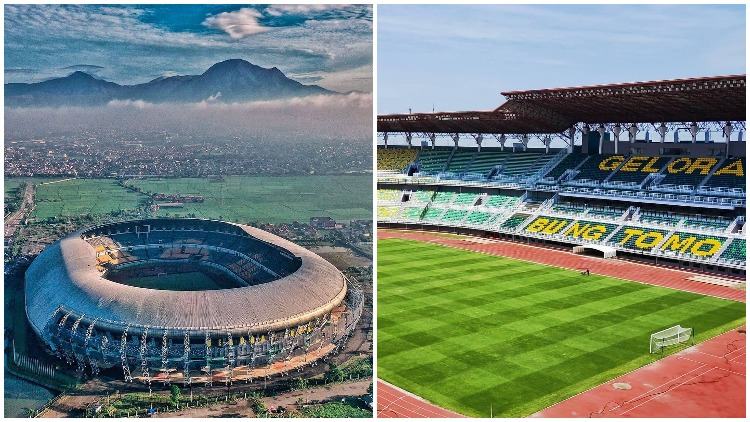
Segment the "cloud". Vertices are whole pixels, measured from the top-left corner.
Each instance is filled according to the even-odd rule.
[[[238,6],[201,6],[181,5],[187,16],[196,16],[195,20],[181,20],[178,9],[171,9],[157,17],[150,6],[135,5],[119,6],[69,5],[6,5],[5,10],[5,63],[14,69],[34,69],[28,73],[5,71],[6,82],[37,82],[66,75],[60,68],[77,63],[99,63],[108,65],[97,76],[121,84],[137,84],[156,78],[161,72],[172,71],[180,75],[198,75],[216,63],[231,57],[239,57],[266,68],[277,67],[285,73],[312,74],[328,80],[330,74],[367,66],[372,74],[372,5],[330,6],[333,10],[314,12],[314,19],[307,15],[272,16],[264,10],[321,10],[318,6],[295,7],[282,5],[257,7],[249,6],[239,10],[230,10]],[[335,90],[365,89],[354,82],[348,84],[342,77]]]
[[[239,39],[268,31],[270,28],[262,26],[258,20],[264,15],[253,8],[243,8],[235,12],[224,12],[206,19],[203,24],[208,27],[224,31],[234,39]]]
[[[215,139],[227,136],[250,138],[261,135],[281,139],[294,139],[301,142],[319,139],[372,139],[372,114],[373,96],[369,93],[352,93],[348,95],[321,95],[281,100],[235,103],[225,103],[212,101],[184,104],[157,104],[140,101],[112,101],[101,107],[63,107],[5,108],[5,137],[24,136],[36,136],[40,133],[66,133],[80,131],[115,130],[125,134],[135,130],[139,133],[158,133],[171,132],[190,135],[191,139]]]
[[[272,5],[265,10],[267,14],[278,17],[287,14],[301,15],[330,10],[343,9],[347,8],[351,5],[345,4],[313,5],[297,5],[282,4],[278,5]]]
[[[5,73],[16,74],[33,74],[37,72],[37,70],[28,68],[8,68],[4,69]]]

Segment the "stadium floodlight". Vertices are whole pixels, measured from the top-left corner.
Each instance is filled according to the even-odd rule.
[[[687,328],[677,325],[652,334],[650,338],[650,353],[663,352],[664,347],[685,342],[691,339],[691,344],[694,345],[694,337],[692,328]]]

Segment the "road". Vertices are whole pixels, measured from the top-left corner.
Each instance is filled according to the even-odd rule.
[[[33,184],[27,182],[23,201],[18,211],[14,213],[4,221],[4,233],[6,245],[8,245],[17,231],[23,220],[30,214],[33,209],[34,203],[35,188]]]

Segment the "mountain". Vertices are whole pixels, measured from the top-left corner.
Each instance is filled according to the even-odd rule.
[[[134,85],[122,85],[98,79],[81,71],[77,71],[68,76],[37,83],[13,83],[5,84],[5,106],[52,106],[69,105],[84,106],[104,104],[112,100],[141,100],[156,103],[173,103],[198,102],[211,99],[216,101],[233,102],[279,99],[320,94],[339,94],[316,85],[305,85],[287,77],[277,68],[264,68],[240,59],[231,59],[213,65],[201,75],[160,77],[146,83]]]

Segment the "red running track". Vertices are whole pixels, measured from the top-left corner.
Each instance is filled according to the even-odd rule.
[[[556,404],[530,416],[547,418],[596,417],[614,418],[619,417],[642,418],[662,417],[681,418],[744,418],[746,414],[746,368],[745,364],[746,346],[745,335],[736,330],[721,335],[646,366]],[[631,390],[619,390],[612,387],[616,383],[630,384]]]
[[[416,396],[381,380],[377,381],[377,418],[464,418],[465,416],[441,408],[431,404]]]
[[[745,343],[744,326],[737,330],[726,333],[589,390],[534,414],[535,417],[745,417],[746,402]],[[416,240],[484,253],[577,270],[588,268],[592,273],[728,299],[745,303],[745,291],[736,289],[687,280],[694,273],[615,259],[604,259],[579,255],[564,251],[503,241],[475,238],[450,238],[422,232],[380,231],[377,238],[400,238]],[[432,405],[413,395],[378,380],[378,417],[456,417],[457,415]],[[628,383],[632,389],[622,390],[613,388],[613,383]]]

